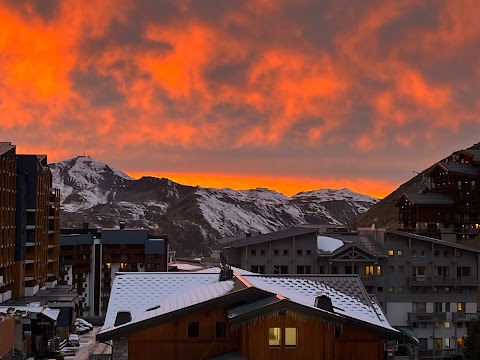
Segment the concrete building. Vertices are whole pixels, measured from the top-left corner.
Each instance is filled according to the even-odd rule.
[[[480,250],[457,244],[419,235],[379,229],[361,229],[357,232],[320,232],[316,229],[299,227],[256,236],[224,240],[220,246],[229,263],[247,270],[268,274],[357,274],[370,294],[375,295],[386,314],[389,322],[411,336],[413,342],[417,342],[421,358],[429,359],[454,353],[461,349],[468,322],[477,318],[477,293],[480,271]],[[415,351],[413,346],[409,351]]]
[[[61,283],[71,285],[78,294],[83,298],[80,305],[79,314],[83,316],[104,316],[107,309],[112,285],[115,275],[119,271],[138,272],[167,271],[168,243],[167,235],[159,236],[150,235],[147,229],[127,229],[122,222],[119,229],[90,229],[86,223],[81,229],[62,229],[60,241]]]

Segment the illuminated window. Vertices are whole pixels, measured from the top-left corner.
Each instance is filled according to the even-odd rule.
[[[272,328],[269,328],[269,346],[280,346],[280,328],[276,327]]]
[[[445,341],[445,348],[450,348],[450,338],[446,338],[444,339]]]
[[[297,345],[297,329],[295,328],[285,328],[285,347],[296,347]]]
[[[397,253],[398,256],[403,256],[403,250],[398,250]]]
[[[457,344],[458,346],[456,347],[461,348],[463,345],[463,339],[464,338],[460,337],[458,338],[457,339]]]
[[[450,322],[445,322],[444,324],[445,328],[450,328]]]
[[[457,305],[457,312],[465,312],[465,310],[466,304],[461,302],[458,302]]]
[[[365,275],[366,277],[373,276],[374,274],[374,266],[372,265],[370,265],[365,267]]]
[[[394,255],[394,251],[393,250],[389,250],[388,253],[389,256],[393,256]]]
[[[383,272],[382,270],[382,266],[377,266],[377,274],[378,276],[382,276]]]
[[[107,268],[110,269],[111,267],[111,263],[106,263]]]

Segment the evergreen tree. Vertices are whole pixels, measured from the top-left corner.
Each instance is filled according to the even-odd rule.
[[[467,330],[466,336],[464,339],[464,354],[466,360],[476,360],[480,359],[480,319],[478,319],[469,323]]]

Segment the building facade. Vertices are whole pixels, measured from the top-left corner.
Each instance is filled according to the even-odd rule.
[[[158,237],[149,234],[149,230],[141,229],[126,229],[122,223],[120,229],[91,229],[85,223],[82,229],[62,229],[60,243],[61,283],[71,285],[74,289],[83,299],[78,313],[83,316],[103,316],[106,312],[113,281],[116,273],[120,271],[136,272],[167,271],[168,239],[166,235]]]
[[[405,231],[412,232],[449,241],[467,244],[475,243],[480,237],[480,143],[465,150],[457,151],[443,161],[437,163],[425,172],[424,178],[425,188],[417,193],[404,193],[395,205],[399,210],[399,229]]]
[[[430,237],[398,231],[388,231],[380,229],[361,229],[357,232],[332,232],[322,233],[315,229],[293,228],[268,234],[230,240],[221,244],[222,250],[228,262],[249,271],[271,274],[301,274],[305,273],[328,274],[358,274],[369,294],[375,295],[392,325],[404,329],[410,329],[416,336],[421,357],[427,359],[457,352],[462,346],[468,322],[477,318],[477,289],[479,285],[480,265],[480,250]]]

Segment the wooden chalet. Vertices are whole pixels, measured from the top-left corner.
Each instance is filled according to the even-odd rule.
[[[399,210],[399,230],[411,231],[456,242],[474,240],[480,236],[480,186],[480,144],[473,147],[453,154],[449,158],[437,163],[426,172],[425,189],[417,193],[403,193],[395,205]]]
[[[263,359],[338,359],[379,360],[384,358],[384,340],[398,338],[398,332],[390,326],[376,300],[367,294],[357,275],[261,275],[239,270],[240,273],[214,268],[193,273],[120,273],[116,276],[104,325],[96,339],[101,342],[113,340],[113,359],[156,359],[160,357],[170,359]]]

